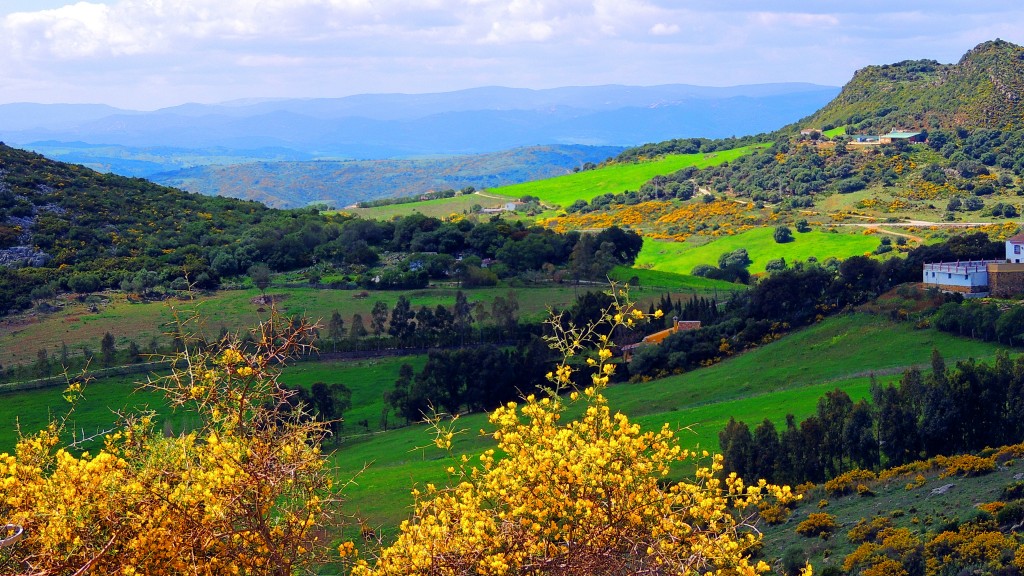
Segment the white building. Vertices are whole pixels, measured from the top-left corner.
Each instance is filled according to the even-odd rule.
[[[998,296],[1010,296],[1024,292],[1024,232],[1008,239],[1005,244],[1005,260],[989,260],[956,262],[926,263],[923,270],[923,283],[926,287],[934,286],[943,291],[961,293],[968,297],[984,297],[990,294]]]

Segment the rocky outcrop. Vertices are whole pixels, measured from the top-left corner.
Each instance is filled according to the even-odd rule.
[[[14,246],[0,251],[0,267],[12,268],[31,267],[41,267],[46,265],[50,261],[52,257],[46,253],[29,246]]]

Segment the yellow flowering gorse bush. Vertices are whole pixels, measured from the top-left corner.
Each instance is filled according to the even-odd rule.
[[[282,359],[304,347],[311,325],[284,328],[272,319],[254,331],[255,345],[245,349],[238,341],[227,341],[210,349],[191,347],[174,359],[172,375],[149,382],[151,386],[165,391],[173,406],[194,409],[201,422],[194,431],[167,438],[156,431],[150,415],[128,417],[104,438],[104,446],[96,454],[76,453],[61,445],[62,422],[55,422],[40,432],[20,438],[14,454],[0,454],[0,520],[24,527],[24,539],[6,551],[12,556],[2,573],[43,574],[292,574],[325,558],[327,548],[318,529],[328,523],[337,498],[318,446],[327,429],[293,409],[286,410],[288,392],[277,384],[277,366]],[[66,391],[73,401],[82,389],[75,384]]]

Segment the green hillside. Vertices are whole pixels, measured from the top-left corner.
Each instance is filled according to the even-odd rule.
[[[643,297],[647,289],[660,290],[669,290],[705,294],[710,294],[717,291],[723,293],[746,289],[746,286],[719,280],[660,270],[617,266],[609,274],[610,278],[622,284],[630,283],[634,296]],[[634,278],[639,281],[631,283]]]
[[[967,53],[955,64],[941,64],[933,60],[910,60],[888,65],[869,66],[858,71],[838,96],[821,110],[797,124],[812,127],[838,126],[852,124],[861,133],[884,133],[894,128],[979,128],[1016,129],[1024,127],[1024,111],[1019,104],[1019,96],[1024,88],[1024,48],[1005,41],[997,40],[982,43]]]
[[[665,422],[692,430],[681,437],[686,444],[717,450],[717,435],[731,416],[757,421],[767,418],[783,424],[787,412],[802,418],[813,413],[819,394],[837,387],[847,391],[854,399],[867,396],[870,372],[877,371],[884,382],[907,367],[928,365],[932,349],[938,349],[951,364],[954,359],[992,357],[997,347],[980,342],[960,339],[931,330],[914,330],[909,324],[895,324],[876,316],[854,315],[832,318],[773,343],[708,368],[645,383],[616,385],[606,392],[612,407],[649,428],[656,428]],[[366,463],[372,463],[349,493],[353,512],[366,516],[374,525],[393,526],[407,514],[411,502],[408,492],[413,483],[445,482],[444,463],[440,451],[428,446],[431,440],[425,428],[418,426],[349,439],[334,457],[342,477],[358,473]],[[476,432],[487,427],[485,416],[477,414],[461,417],[458,424],[468,432],[457,440],[456,453],[475,454],[490,444]]]
[[[813,413],[819,394],[839,386],[856,399],[867,395],[869,372],[877,372],[884,381],[909,366],[928,364],[932,349],[938,349],[950,364],[958,358],[990,358],[998,348],[990,344],[957,338],[932,330],[914,330],[910,324],[896,324],[876,316],[857,314],[833,318],[713,366],[649,382],[614,386],[606,392],[612,406],[651,429],[665,422],[692,430],[683,436],[685,443],[716,450],[718,433],[730,416],[755,422],[767,417],[780,424],[788,412],[802,418]],[[431,440],[424,426],[409,426],[379,434],[383,392],[390,388],[403,361],[419,366],[422,357],[323,363],[301,363],[287,369],[281,379],[285,384],[307,386],[316,381],[343,383],[353,391],[353,407],[347,414],[343,440],[332,458],[340,478],[348,478],[370,464],[348,491],[348,511],[367,518],[374,525],[393,527],[408,513],[410,487],[445,480],[444,465],[436,448],[424,448]],[[124,378],[99,380],[86,389],[86,401],[75,416],[75,429],[91,435],[114,420],[107,407],[148,406],[163,414],[158,420],[176,431],[190,425],[183,417],[167,413],[161,400],[151,393],[129,393],[133,386]],[[5,393],[0,408],[0,452],[13,445],[13,423],[17,417],[26,431],[39,428],[48,413],[61,413],[66,407],[58,389]],[[460,426],[470,431],[458,439],[457,452],[477,453],[490,443],[475,432],[487,426],[483,413],[461,417]]]
[[[589,200],[601,194],[621,192],[625,190],[635,190],[652,177],[676,171],[689,166],[699,168],[721,164],[752,152],[758,146],[748,146],[739,148],[705,154],[701,153],[691,154],[668,155],[656,160],[633,163],[617,164],[543,180],[489,189],[488,193],[511,197],[536,196],[545,204],[565,207],[577,200]]]
[[[513,197],[500,196],[488,191],[486,194],[480,193],[406,203],[393,204],[384,206],[345,208],[345,212],[351,213],[363,218],[383,220],[389,220],[398,216],[406,216],[414,214],[421,214],[437,218],[445,218],[455,214],[462,214],[470,212],[477,206],[484,208],[498,208],[509,202],[516,201]]]
[[[600,162],[618,153],[622,148],[581,146],[535,146],[485,154],[411,159],[278,162],[257,162],[201,166],[158,175],[153,178],[160,183],[208,195],[217,195],[259,201],[276,208],[299,208],[313,204],[324,204],[341,209],[360,201],[389,197],[417,195],[431,191],[471,187],[490,188],[565,174],[587,163]]]
[[[699,264],[717,265],[720,255],[741,248],[746,249],[752,261],[749,270],[753,273],[764,272],[766,263],[773,259],[785,258],[786,262],[804,261],[812,256],[822,261],[829,257],[843,258],[872,252],[879,244],[878,236],[853,233],[831,233],[815,230],[805,233],[794,233],[794,241],[780,244],[773,239],[774,228],[763,227],[731,236],[726,236],[702,245],[683,242],[673,242],[646,240],[637,260],[637,266],[649,266],[654,269],[684,274],[688,273]]]
[[[173,311],[168,302],[129,302],[124,294],[106,294],[106,302],[87,304],[70,301],[60,310],[51,314],[0,319],[0,364],[7,366],[33,363],[39,349],[47,350],[51,358],[58,359],[62,342],[68,344],[73,355],[79,354],[82,345],[98,351],[101,339],[107,331],[116,336],[119,349],[124,350],[131,340],[144,347],[155,337],[163,346],[170,343],[166,328],[173,319]],[[318,289],[306,287],[274,288],[268,292],[278,298],[278,310],[288,318],[299,313],[324,322],[337,310],[349,327],[353,314],[360,314],[368,325],[371,309],[378,300],[392,309],[399,297],[406,297],[414,308],[442,305],[450,307],[455,302],[456,288],[440,288],[417,290],[366,291],[366,297],[353,298],[355,291]],[[178,309],[194,307],[204,315],[208,330],[215,334],[222,328],[234,331],[248,328],[267,312],[258,312],[263,306],[254,300],[261,294],[256,288],[240,290],[227,290],[199,296],[194,304],[176,303]],[[550,306],[569,306],[581,290],[568,284],[516,289],[519,313],[524,322],[541,320]],[[463,291],[471,304],[482,303],[488,310],[496,296],[505,297],[511,289],[506,286]],[[696,287],[704,294],[712,292],[716,285],[709,281]]]

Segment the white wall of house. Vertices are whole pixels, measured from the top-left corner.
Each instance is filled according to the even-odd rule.
[[[955,286],[969,288],[988,285],[988,273],[985,264],[981,263],[937,263],[933,264],[924,264],[923,280],[924,284],[933,284],[945,286]]]
[[[1006,241],[1006,258],[1009,263],[1024,263],[1024,243]]]

